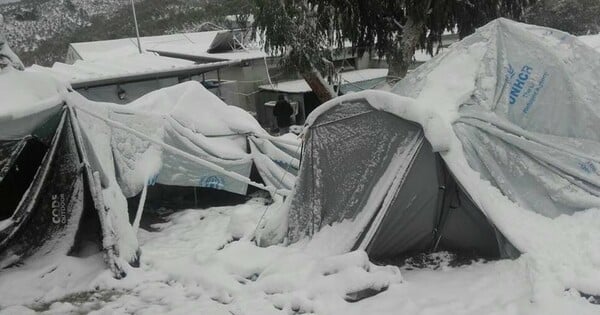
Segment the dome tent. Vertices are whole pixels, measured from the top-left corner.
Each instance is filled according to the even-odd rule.
[[[600,55],[571,35],[555,30],[498,19],[485,26],[408,75],[391,92],[367,91],[335,99],[325,104],[309,117],[305,135],[305,145],[297,185],[289,209],[288,236],[292,242],[317,233],[331,236],[326,238],[338,251],[362,248],[375,257],[387,257],[419,250],[443,249],[476,251],[486,256],[513,257],[520,252],[531,252],[541,259],[559,260],[570,255],[553,256],[553,252],[569,251],[571,238],[560,239],[560,228],[570,236],[585,231],[597,233],[593,226],[582,223],[575,232],[567,220],[584,220],[581,216],[594,215],[587,209],[600,207],[600,135],[596,127],[600,121]],[[587,262],[573,268],[586,268]],[[566,246],[552,250],[558,243]]]
[[[358,97],[347,101],[342,101],[322,113],[312,121],[305,138],[302,163],[295,193],[291,203],[291,221],[289,235],[292,242],[315,232],[322,227],[346,220],[352,221],[349,227],[343,227],[343,235],[354,241],[345,245],[348,250],[360,248],[365,249],[374,259],[387,259],[418,252],[443,249],[468,253],[490,258],[507,257],[514,254],[510,246],[456,181],[438,153],[434,152],[422,129],[418,124],[373,107],[367,99]]]

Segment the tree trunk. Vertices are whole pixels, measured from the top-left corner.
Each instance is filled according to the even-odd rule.
[[[393,44],[395,46],[391,48],[387,57],[388,65],[388,79],[395,81],[401,79],[406,75],[414,57],[415,50],[419,41],[424,26],[423,22],[416,22],[411,18],[409,18],[403,28],[401,40]]]
[[[303,71],[302,76],[307,83],[310,87],[313,92],[314,92],[321,103],[324,103],[336,97],[337,96],[330,85],[326,83],[322,76],[315,70],[304,72]]]

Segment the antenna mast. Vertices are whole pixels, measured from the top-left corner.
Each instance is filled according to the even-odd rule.
[[[131,0],[131,4],[133,13],[135,27],[137,39],[137,43],[138,49],[140,54],[142,54],[142,50],[139,32],[138,24],[137,20],[135,7],[134,2],[134,0]]]

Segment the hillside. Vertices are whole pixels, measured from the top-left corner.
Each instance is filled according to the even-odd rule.
[[[64,60],[69,43],[76,42],[111,39],[135,36],[133,21],[129,0],[30,0],[10,4],[0,5],[0,12],[4,17],[3,30],[10,44],[26,65],[36,64],[49,65],[55,62]],[[218,21],[216,17],[231,12],[225,8],[230,1],[200,0],[138,0],[136,6],[141,36],[168,34],[183,31],[197,31],[203,29],[202,23],[208,21]]]
[[[59,34],[68,33],[85,26],[90,26],[92,19],[97,16],[110,16],[123,7],[127,0],[39,0],[35,1],[31,0],[11,3],[0,6],[0,13],[4,17],[3,31],[12,47],[19,52],[35,51],[44,41],[51,39]]]

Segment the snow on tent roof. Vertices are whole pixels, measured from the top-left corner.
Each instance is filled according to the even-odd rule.
[[[88,133],[92,143],[106,144],[100,151],[113,152],[120,186],[127,197],[138,194],[150,178],[163,185],[210,187],[245,195],[248,183],[222,173],[231,172],[248,180],[253,163],[270,172],[278,170],[270,165],[262,165],[263,159],[259,161],[253,160],[256,156],[248,146],[248,141],[250,136],[273,140],[251,115],[237,107],[228,105],[196,81],[189,81],[180,84],[152,92],[124,106],[90,101],[77,94],[70,95],[70,103],[77,104],[78,116],[92,129],[99,129]],[[223,171],[198,163],[196,159],[207,161],[213,165],[223,169]],[[282,183],[276,188],[291,189],[290,183]],[[287,163],[298,158],[287,154]],[[195,158],[191,159],[186,154],[190,154]]]
[[[241,108],[225,104],[219,97],[209,91],[196,81],[189,81],[171,87],[152,92],[127,105],[127,109],[135,111],[165,115],[169,115],[181,123],[184,127],[207,136],[231,135],[253,133],[266,133],[257,121],[249,114]]]
[[[63,94],[67,91],[58,81],[47,75],[40,75],[13,69],[11,67],[0,70],[0,93],[1,97],[0,112],[0,139],[7,139],[18,138],[30,134],[39,124],[47,119],[58,111],[63,102]]]
[[[52,107],[62,102],[62,92],[66,91],[62,85],[50,76],[33,74],[28,72],[18,71],[11,68],[0,70],[0,93],[2,100],[2,104],[0,107],[0,117],[9,115],[12,117],[18,116]]]
[[[578,37],[581,41],[585,43],[599,52],[600,52],[600,34],[596,34],[598,35],[590,35],[580,36]]]
[[[394,148],[399,154],[389,154],[389,142],[383,141],[380,146],[367,152],[361,145],[345,151],[350,145],[348,138],[368,139],[365,148],[369,148],[380,139],[376,131],[391,133],[393,129],[383,128],[385,115],[378,121],[375,116],[366,127],[348,122],[342,118],[358,119],[374,110],[352,105],[361,102],[379,111],[390,113],[406,121],[419,123],[431,152],[438,153],[460,189],[448,200],[453,208],[465,207],[470,203],[481,211],[492,225],[521,253],[525,253],[535,267],[531,271],[533,280],[552,284],[559,293],[570,287],[593,294],[600,294],[600,274],[597,251],[600,246],[600,239],[588,235],[598,235],[600,228],[600,131],[600,59],[595,51],[575,37],[560,31],[498,19],[488,24],[409,74],[392,89],[395,94],[379,91],[366,91],[342,96],[318,107],[307,119],[305,147],[318,146],[333,152],[336,146],[343,152],[336,152],[341,159],[352,158],[354,164],[311,157],[316,151],[304,151],[297,190],[291,203],[289,229],[292,240],[315,233],[310,245],[336,251],[375,247],[384,255],[391,239],[407,248],[435,248],[436,242],[420,242],[417,234],[401,235],[407,230],[397,227],[422,213],[408,208],[426,205],[427,200],[420,200],[419,190],[449,186],[426,185],[427,176],[411,176],[409,172],[428,173],[418,154],[410,151],[423,152],[423,146],[415,145],[414,137],[402,136],[406,141]],[[355,160],[375,155],[391,158],[385,165],[391,170],[409,169],[408,175],[377,169],[373,178],[359,171],[366,167]],[[326,198],[308,198],[307,206],[295,201],[316,193],[302,189],[302,181],[314,179],[318,175],[327,179],[316,179],[312,186],[321,195],[335,191]],[[328,187],[325,181],[338,176],[343,179],[351,174],[356,181]],[[352,208],[331,208],[327,200],[336,199],[351,200]],[[441,230],[441,236],[475,231],[459,224],[446,234]],[[327,169],[311,169],[314,163],[324,163],[342,172],[329,174]],[[498,236],[500,251],[508,249]],[[379,238],[385,241],[377,245],[368,242]],[[338,115],[337,110],[345,107],[346,114]],[[362,133],[375,134],[371,138],[363,137]],[[312,132],[320,132],[315,139],[310,136]],[[361,220],[358,214],[372,215]],[[367,188],[354,194],[356,187]],[[452,220],[450,216],[437,220]]]
[[[385,78],[389,70],[381,68],[369,68],[371,69],[366,69],[344,72],[340,73],[342,80],[342,85],[372,80],[380,78]],[[274,91],[286,93],[306,93],[311,91],[311,89],[304,79],[299,80],[285,81],[276,83],[272,85],[263,85],[259,86],[260,89],[270,91]]]
[[[151,53],[138,54],[129,55],[118,58],[87,60],[76,60],[73,65],[55,62],[52,67],[45,67],[34,65],[28,69],[35,71],[47,73],[57,78],[62,81],[72,84],[82,84],[92,81],[105,80],[123,78],[153,74],[158,75],[173,72],[177,72],[188,71],[201,73],[204,69],[209,70],[230,65],[231,61],[198,64],[192,61],[175,58],[164,57]]]

